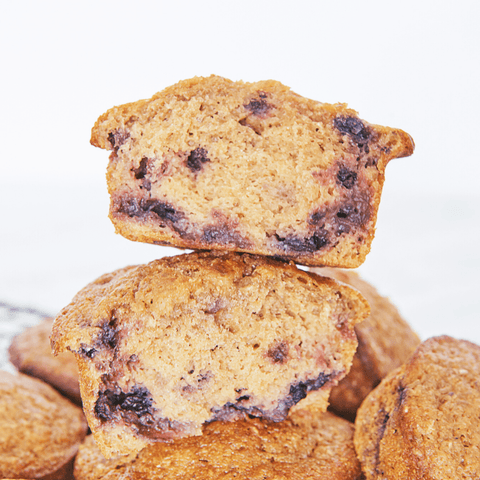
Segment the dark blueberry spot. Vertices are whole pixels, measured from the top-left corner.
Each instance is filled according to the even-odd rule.
[[[291,235],[285,237],[281,237],[276,235],[278,242],[280,242],[285,250],[289,250],[297,252],[306,252],[311,253],[321,249],[328,245],[329,241],[327,231],[323,229],[319,229],[310,237],[304,238],[298,237]]]
[[[347,168],[342,166],[339,170],[337,174],[337,183],[341,184],[344,188],[351,189],[354,185],[357,179],[357,173]]]
[[[289,350],[288,342],[287,343],[284,341],[277,343],[268,349],[267,355],[274,363],[278,363],[283,364],[287,361]]]
[[[312,241],[315,246],[315,249],[318,250],[327,246],[329,242],[328,238],[328,234],[326,230],[322,229],[315,232],[315,233],[311,238]]]
[[[99,341],[104,345],[110,348],[114,349],[117,344],[117,335],[116,326],[117,318],[113,317],[109,322],[105,322],[102,326],[99,336]]]
[[[316,211],[310,215],[309,223],[313,225],[317,225],[318,224],[324,220],[326,214],[322,211]]]
[[[270,410],[264,410],[254,405],[250,405],[253,401],[250,395],[242,395],[234,402],[229,402],[221,407],[216,407],[212,408],[213,415],[211,421],[216,420],[231,421],[246,415],[251,418],[258,417],[262,417],[270,421],[279,422],[285,419],[290,408],[306,396],[308,392],[321,388],[328,380],[337,374],[334,372],[331,374],[326,375],[322,373],[315,379],[308,380],[291,386],[289,393],[283,400],[279,401],[278,406]]]
[[[364,201],[358,201],[355,203],[346,203],[340,206],[336,214],[337,218],[337,227],[336,234],[347,233],[350,229],[350,227],[358,227],[366,224],[369,219],[369,209],[368,204]]]
[[[342,208],[341,207],[337,213],[337,217],[342,218],[347,218],[351,212],[351,206],[347,205]]]
[[[365,144],[368,140],[370,136],[370,131],[359,118],[353,117],[342,116],[334,119],[334,125],[340,133],[348,135],[358,144]]]
[[[114,409],[116,402],[115,396],[109,389],[104,392],[100,392],[94,408],[95,415],[102,421],[107,421],[113,418],[115,410]]]
[[[141,208],[139,200],[135,198],[122,197],[118,203],[117,201],[116,211],[119,213],[123,213],[131,217],[141,216],[145,214],[145,211]]]
[[[88,346],[82,343],[79,350],[79,354],[88,358],[93,358],[95,355],[97,351],[95,348],[91,347]]]
[[[284,237],[278,236],[280,235],[275,234],[277,241],[282,244],[282,245],[286,250],[301,251],[311,251],[311,246],[309,241],[308,243],[308,239],[296,237],[291,235]]]
[[[265,99],[266,95],[264,93],[264,96],[260,96],[260,98],[250,100],[250,102],[244,105],[245,109],[246,109],[255,115],[266,115],[272,107]]]
[[[324,374],[322,371],[316,379],[310,379],[303,382],[300,382],[294,385],[291,385],[289,393],[292,401],[292,405],[297,403],[301,400],[306,397],[308,392],[320,389],[324,385],[335,375],[333,374]]]
[[[138,179],[143,179],[146,175],[148,171],[148,167],[149,159],[145,157],[143,157],[141,161],[138,169],[134,169],[135,178]]]
[[[178,221],[180,218],[179,214],[170,204],[156,200],[150,200],[146,202],[147,204],[147,210],[153,212],[161,218],[167,220],[174,222]]]
[[[209,244],[214,243],[225,245],[232,245],[244,248],[248,246],[248,242],[236,231],[231,228],[226,224],[221,225],[211,225],[204,227],[203,233],[201,241]]]
[[[248,395],[243,395],[236,399],[237,404],[238,403],[244,401],[248,401],[250,398],[250,396]]]
[[[304,399],[307,395],[307,385],[304,383],[300,383],[296,385],[292,385],[290,388],[289,394],[293,403],[294,404],[298,403],[300,400]]]
[[[360,225],[365,222],[365,220],[360,213],[356,205],[350,204],[345,204],[340,207],[337,213],[337,217],[340,219],[348,219],[351,224]]]
[[[183,218],[183,214],[175,210],[174,207],[167,203],[158,200],[148,199],[139,199],[132,197],[122,197],[117,208],[117,212],[126,214],[130,217],[141,217],[146,215],[147,213],[152,212],[162,219],[171,221],[172,222],[176,222]]]
[[[107,137],[108,140],[115,152],[117,152],[120,146],[122,146],[130,136],[129,133],[122,130],[114,130],[113,132],[109,132],[108,136]]]
[[[121,409],[134,412],[140,416],[149,412],[152,406],[153,401],[151,397],[150,392],[144,387],[139,387],[135,386],[129,393],[125,394],[119,405]]]
[[[203,163],[211,161],[208,157],[208,151],[203,148],[199,147],[191,151],[187,159],[187,166],[192,172],[196,172],[200,171],[203,167]]]
[[[134,386],[129,392],[125,393],[118,386],[113,389],[108,389],[98,394],[98,398],[95,404],[94,411],[96,416],[102,421],[106,421],[110,420],[118,413],[122,416],[127,412],[133,412],[136,416],[140,417],[146,414],[151,414],[153,401],[150,392],[144,387]]]

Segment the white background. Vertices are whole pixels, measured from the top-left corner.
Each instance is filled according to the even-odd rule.
[[[53,315],[68,303],[82,286],[109,270],[177,253],[174,249],[132,243],[115,234],[109,219],[105,175],[109,153],[89,146],[90,130],[98,116],[112,106],[148,97],[181,79],[215,73],[234,80],[255,81],[272,78],[289,86],[296,92],[322,102],[346,102],[367,121],[404,129],[415,139],[416,151],[411,158],[393,160],[388,167],[373,249],[360,270],[383,294],[388,295],[422,338],[443,333],[480,342],[480,226],[480,120],[480,4],[479,0],[435,1],[260,1],[81,1],[0,1],[1,88],[0,93],[0,302],[39,309]]]

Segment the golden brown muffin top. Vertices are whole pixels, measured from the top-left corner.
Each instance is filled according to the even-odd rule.
[[[87,426],[82,410],[73,404],[44,382],[22,374],[15,375],[1,371],[0,376],[0,477],[9,477],[39,478],[55,472],[73,458],[87,431]]]
[[[479,386],[480,370],[480,346],[464,340],[459,340],[446,336],[430,338],[421,344],[407,363],[390,373],[366,399],[358,411],[356,422],[355,445],[367,480],[384,478],[395,479],[468,479],[480,477],[480,390]]]
[[[147,447],[137,455],[107,460],[103,457],[90,436],[82,446],[76,460],[75,477],[84,480],[96,480],[102,478],[123,478],[127,475],[132,479],[177,479],[194,478],[198,480],[215,479],[285,479],[314,479],[343,480],[360,478],[360,467],[353,448],[353,425],[346,421],[329,413],[314,415],[307,410],[296,412],[294,417],[280,423],[274,423],[253,419],[235,422],[213,422],[203,427],[203,436],[180,439],[170,444],[157,444]]]
[[[74,356],[69,352],[65,352],[55,357],[52,353],[50,342],[50,336],[53,323],[53,318],[45,318],[42,322],[25,330],[13,338],[8,350],[10,362],[21,372],[38,378],[48,383],[54,387],[77,404],[81,404],[80,392],[78,382],[78,370],[77,363]]]
[[[330,405],[334,412],[341,415],[350,420],[354,420],[356,411],[365,397],[390,371],[404,363],[420,343],[420,339],[410,326],[403,318],[398,310],[388,297],[382,296],[373,285],[362,278],[356,271],[330,268],[319,268],[311,270],[321,275],[325,275],[347,284],[357,289],[365,298],[370,306],[371,312],[368,318],[354,327],[359,343],[350,372],[331,392]]]
[[[241,127],[248,126],[256,136],[264,132],[261,124],[255,125],[255,117],[260,118],[269,117],[273,135],[278,124],[294,126],[308,122],[316,128],[308,128],[309,132],[293,131],[284,139],[287,143],[281,150],[297,150],[299,144],[316,132],[320,140],[324,134],[321,126],[338,117],[337,125],[338,135],[348,133],[354,142],[360,143],[368,135],[386,135],[379,153],[381,159],[378,164],[384,168],[389,159],[412,155],[414,148],[414,143],[410,136],[401,130],[356,122],[357,112],[341,103],[329,104],[306,98],[292,91],[286,86],[275,80],[269,80],[250,83],[241,81],[236,82],[216,75],[206,77],[195,77],[178,82],[147,99],[129,103],[111,108],[99,118],[92,129],[91,142],[94,146],[109,150],[117,149],[130,138],[140,141],[140,132],[150,137],[142,139],[142,143],[147,144],[149,139],[159,143],[159,137],[168,138],[174,132],[186,127],[182,122],[194,111],[201,118],[209,119],[207,126],[202,126],[201,131],[207,131],[210,138],[222,132],[222,128],[228,128],[228,118],[224,118],[225,112],[236,114],[235,121],[239,122]],[[200,106],[211,98],[222,99],[223,105],[218,104],[215,112],[205,112]],[[170,105],[178,100],[184,101],[183,112],[177,107],[173,112]],[[188,140],[197,140],[194,133],[185,140],[185,150],[189,149]],[[311,146],[311,152],[316,153],[315,146]],[[374,132],[367,132],[368,128],[372,128]],[[262,127],[262,132],[255,131]],[[170,117],[176,120],[170,122]],[[142,130],[148,126],[148,131]],[[282,108],[276,108],[280,104]]]

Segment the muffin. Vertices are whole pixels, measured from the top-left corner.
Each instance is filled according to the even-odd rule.
[[[420,344],[420,339],[410,326],[403,318],[393,303],[387,297],[380,295],[375,287],[363,279],[356,271],[328,268],[318,268],[311,271],[330,277],[345,283],[357,289],[369,303],[371,311],[368,319],[354,326],[358,341],[358,345],[349,374],[332,389],[329,400],[330,404],[330,409],[339,415],[353,421],[359,406],[371,390],[377,386],[380,382],[390,371],[404,363]]]
[[[54,318],[45,318],[37,325],[27,328],[13,338],[8,350],[10,362],[22,373],[36,377],[48,383],[74,402],[80,405],[81,401],[78,377],[78,369],[75,357],[69,352],[65,352],[57,356],[53,356],[50,344],[50,336]]]
[[[356,450],[367,480],[374,479],[466,479],[478,478],[480,474],[480,457],[479,453],[480,437],[480,391],[479,387],[480,369],[480,347],[468,341],[442,336],[429,339],[421,344],[407,363],[391,372],[367,397],[357,412],[354,441]]]
[[[355,111],[342,104],[329,105],[302,97],[277,81],[262,81],[254,83],[235,82],[216,76],[182,81],[145,100],[112,108],[99,118],[92,130],[91,144],[111,151],[107,174],[108,189],[111,197],[110,216],[117,232],[131,240],[190,249],[227,250],[279,257],[301,264],[316,266],[357,267],[364,261],[372,241],[384,178],[385,167],[391,159],[411,155],[414,149],[412,138],[401,130],[372,124],[360,119]]]
[[[136,478],[147,478],[151,480],[195,479],[200,480],[214,479],[261,480],[266,478],[275,480],[296,478],[322,480],[359,480],[361,476],[360,466],[353,445],[353,425],[345,420],[328,413],[317,415],[308,410],[302,412],[280,423],[274,423],[254,418],[233,422],[213,422],[203,426],[203,436],[178,439],[170,443],[151,444],[135,455],[105,459],[91,436],[82,444],[75,463],[75,478],[84,480]]]
[[[324,399],[330,390],[348,371],[357,345],[353,326],[369,314],[368,305],[358,292],[332,280],[298,269],[295,265],[261,256],[224,252],[198,252],[160,259],[145,265],[129,267],[103,276],[83,289],[55,319],[51,343],[57,354],[67,349],[73,351],[79,364],[81,396],[89,425],[103,454],[108,457],[138,451],[149,443],[200,434],[202,424],[215,420],[236,420],[247,416],[262,417],[274,422],[284,420],[291,408],[302,400],[304,405]]]
[[[87,425],[82,410],[64,397],[49,385],[38,379],[22,374],[15,375],[0,370],[0,478],[36,478],[48,480],[59,480],[68,478],[73,466],[73,460],[87,432]]]

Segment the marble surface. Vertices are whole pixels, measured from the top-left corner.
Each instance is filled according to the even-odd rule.
[[[25,308],[0,302],[0,370],[5,370],[15,374],[16,370],[9,360],[8,349],[14,337],[24,331],[24,330],[37,324],[46,316],[46,313],[32,308]]]

